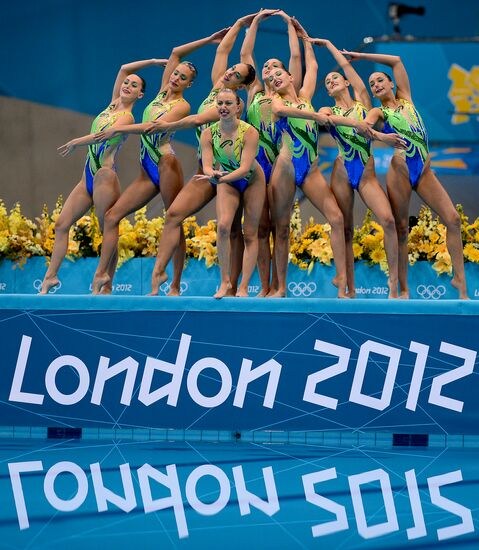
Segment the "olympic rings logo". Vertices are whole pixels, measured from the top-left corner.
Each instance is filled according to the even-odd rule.
[[[290,282],[288,285],[288,289],[291,294],[295,297],[303,296],[308,297],[315,293],[317,289],[316,283],[312,282],[308,283],[302,282],[297,283],[295,282]]]
[[[40,292],[42,285],[42,280],[38,279],[35,279],[33,283],[33,288],[38,292]],[[62,285],[60,281],[58,284],[50,288],[49,293],[49,294],[53,294],[58,290],[60,289]]]
[[[159,288],[162,293],[166,295],[169,293],[171,286],[172,285],[168,282],[164,282]],[[188,288],[188,283],[182,281],[180,284],[180,295],[182,295]]]
[[[416,289],[419,296],[423,299],[428,300],[432,299],[433,300],[437,300],[444,296],[446,292],[445,286],[441,285],[436,286],[432,285],[418,285]]]

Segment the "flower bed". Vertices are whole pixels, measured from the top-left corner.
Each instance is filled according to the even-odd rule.
[[[0,259],[9,259],[21,266],[29,257],[44,256],[48,259],[52,252],[54,240],[54,226],[62,207],[62,201],[60,197],[52,213],[44,206],[41,216],[32,221],[22,214],[20,204],[15,205],[9,213],[0,199]],[[330,240],[330,224],[318,224],[311,218],[303,231],[298,203],[296,203],[291,221],[290,262],[302,270],[306,270],[310,273],[317,264],[330,266],[333,258]],[[423,207],[415,225],[411,228],[409,236],[409,261],[411,265],[422,260],[430,262],[438,274],[451,274],[452,267],[450,257],[446,247],[446,229],[427,207]],[[155,257],[164,222],[162,217],[148,219],[145,207],[135,212],[133,224],[127,219],[121,220],[119,236],[119,267],[131,258]],[[387,271],[382,227],[372,219],[372,213],[368,211],[361,226],[355,228],[353,243],[355,260],[378,266],[383,271]],[[206,225],[200,226],[192,216],[184,222],[187,251],[187,258],[203,261],[208,269],[217,263],[216,235],[216,221],[211,219]],[[102,238],[97,218],[92,210],[91,215],[82,217],[71,229],[67,260],[99,256]],[[479,217],[472,224],[458,204],[457,209],[461,216],[461,223],[465,262],[479,263]]]

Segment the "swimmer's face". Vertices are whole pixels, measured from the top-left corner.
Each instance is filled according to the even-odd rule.
[[[272,70],[280,68],[280,69],[284,69],[284,67],[283,63],[279,60],[275,58],[271,58],[264,63],[262,70],[262,75],[263,81],[268,82],[268,80],[267,80],[270,75]]]
[[[325,86],[327,91],[330,96],[334,96],[345,89],[349,86],[349,82],[340,73],[336,72],[331,72],[326,75],[325,82]]]
[[[269,84],[275,92],[280,92],[288,88],[292,81],[292,76],[284,69],[279,68],[271,71],[271,72],[268,78]]]
[[[238,117],[240,109],[240,105],[238,96],[234,93],[230,91],[223,91],[217,94],[216,101],[216,106],[220,119],[227,120]]]
[[[180,63],[173,72],[170,77],[169,82],[169,86],[171,90],[178,91],[182,91],[192,85],[195,75],[193,70],[186,64]]]
[[[375,97],[379,99],[383,98],[391,94],[394,88],[394,84],[384,73],[380,72],[375,72],[370,75],[369,80],[369,84],[371,91]]]
[[[248,74],[248,67],[243,63],[239,63],[227,69],[223,75],[222,82],[224,86],[233,89],[237,89],[243,86],[243,83]]]
[[[142,98],[144,94],[142,90],[143,86],[143,83],[140,77],[134,74],[130,74],[123,81],[120,88],[120,96],[122,100],[129,102],[133,102],[140,98]]]

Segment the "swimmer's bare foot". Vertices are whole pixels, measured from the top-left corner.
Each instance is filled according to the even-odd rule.
[[[399,292],[399,299],[406,300],[408,300],[410,297],[408,288],[404,290],[401,290],[400,294]]]
[[[49,277],[45,276],[45,277],[42,283],[41,288],[38,294],[43,295],[48,294],[49,290],[55,286],[59,284],[59,280],[57,276]]]
[[[225,295],[225,297],[235,297],[237,291],[235,287],[231,286],[229,287]]]
[[[263,289],[263,287],[259,294],[256,295],[257,298],[262,298],[266,297],[269,293],[269,290],[267,289]]]
[[[155,269],[152,274],[152,291],[147,295],[150,296],[157,296],[159,291],[159,287],[168,279],[168,275],[165,271],[161,272],[160,271],[156,272]]]
[[[93,295],[97,295],[101,294],[101,292],[102,288],[106,285],[111,285],[111,280],[110,276],[107,273],[103,274],[95,275],[93,280],[92,287],[92,293]]]
[[[167,296],[180,296],[181,293],[179,285],[175,284],[172,283],[169,291],[167,294]]]
[[[110,283],[104,285],[101,289],[100,294],[103,295],[110,295],[112,292],[112,284],[110,280]]]
[[[236,293],[236,297],[249,297],[248,289],[244,287],[240,286],[237,291]]]
[[[214,295],[213,297],[217,299],[220,299],[226,296],[229,296],[228,292],[230,292],[232,287],[230,282],[222,282],[218,290]]]
[[[285,298],[286,296],[286,290],[279,290],[279,289],[275,291],[274,292],[267,295],[268,298]]]
[[[273,297],[278,291],[277,287],[271,287],[269,291],[266,295],[265,297],[268,298]]]
[[[351,299],[355,299],[356,297],[356,291],[355,289],[349,290],[349,288],[346,294],[346,297]]]
[[[398,283],[397,281],[393,282],[390,278],[388,281],[389,293],[388,299],[395,299],[399,298],[398,291]]]
[[[461,279],[456,275],[452,278],[451,283],[451,285],[459,291],[459,299],[464,299],[468,300],[469,298],[467,294],[466,282],[465,279]]]
[[[332,284],[338,289],[338,293],[337,297],[340,298],[348,298],[349,296],[347,295],[346,288],[346,276],[336,275],[332,280]]]

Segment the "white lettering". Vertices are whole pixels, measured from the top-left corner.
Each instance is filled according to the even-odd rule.
[[[34,472],[43,471],[43,465],[41,461],[29,461],[27,462],[23,462],[9,463],[8,466],[18,520],[21,531],[29,527],[29,522],[20,474],[27,472]]]
[[[65,355],[57,358],[49,365],[45,377],[45,384],[50,397],[58,403],[64,405],[72,405],[77,403],[85,396],[88,391],[90,380],[89,372],[85,364],[77,357],[69,355]],[[56,376],[60,369],[66,366],[70,366],[76,371],[79,381],[77,389],[71,394],[64,394],[58,390],[56,383]]]
[[[416,539],[427,535],[423,511],[420,499],[420,496],[417,481],[414,469],[405,472],[405,475],[414,522],[414,528],[407,528],[407,534],[408,540]]]
[[[194,510],[202,515],[211,516],[220,512],[228,503],[231,491],[230,484],[228,478],[222,469],[213,465],[207,464],[195,468],[188,478],[186,484],[185,490],[188,501]],[[197,484],[203,476],[210,476],[215,478],[218,482],[220,490],[216,500],[209,503],[205,503],[198,498],[197,493]],[[211,497],[211,491],[209,491],[207,496]]]
[[[462,522],[456,525],[437,529],[438,540],[443,540],[474,532],[474,525],[471,510],[441,495],[439,490],[442,486],[462,481],[462,472],[459,470],[432,477],[427,479],[430,494],[431,502],[440,508],[445,510],[461,518]]]
[[[23,335],[18,356],[15,370],[10,393],[9,400],[12,401],[27,403],[41,405],[44,399],[44,395],[25,392],[21,390],[25,373],[28,358],[32,339],[31,337]]]
[[[265,395],[263,402],[263,406],[269,408],[273,408],[282,367],[278,362],[272,359],[253,369],[252,368],[252,361],[247,359],[243,359],[234,399],[233,406],[243,408],[245,397],[249,383],[267,374],[269,375]]]
[[[60,511],[67,512],[73,511],[80,507],[85,500],[88,493],[88,482],[86,474],[81,467],[74,463],[66,461],[62,461],[54,465],[48,470],[44,480],[44,489],[45,495],[49,503],[56,509]],[[75,495],[68,499],[62,499],[56,494],[54,486],[56,478],[63,473],[71,473],[76,479],[78,488]]]
[[[177,470],[175,465],[166,465],[166,474],[159,471],[147,463],[138,469],[138,478],[145,512],[149,513],[173,507],[178,533],[180,538],[188,537],[188,530],[181,492],[178,479]],[[155,480],[170,491],[170,495],[162,498],[153,499],[150,484],[150,479]]]
[[[100,465],[99,463],[93,463],[90,467],[95,495],[99,512],[104,512],[108,510],[108,502],[112,503],[123,511],[128,513],[136,507],[136,499],[130,467],[128,463],[123,464],[119,466],[122,484],[125,496],[121,497],[105,487],[103,481]]]
[[[310,474],[302,475],[302,479],[306,500],[312,504],[335,515],[336,519],[322,524],[312,525],[312,531],[313,537],[318,537],[349,529],[349,526],[345,507],[331,500],[316,493],[315,488],[315,484],[320,483],[337,478],[336,468],[331,468],[316,472]]]
[[[429,346],[413,341],[410,344],[409,349],[412,353],[416,353],[417,355],[407,400],[406,404],[406,408],[415,412],[425,369],[429,350]]]
[[[381,411],[387,408],[390,404],[401,353],[399,349],[369,340],[361,345],[357,363],[357,367],[354,376],[350,394],[350,401],[359,404]],[[364,381],[370,353],[374,353],[385,356],[389,358],[386,374],[380,398],[366,395],[362,393],[362,388]]]
[[[450,371],[440,375],[434,378],[432,383],[428,402],[457,412],[462,412],[464,403],[465,402],[444,396],[441,393],[443,386],[460,379],[473,373],[477,352],[461,347],[450,344],[445,342],[441,342],[440,351],[446,354],[464,359],[464,364]]]
[[[165,361],[149,357],[147,359],[138,397],[139,401],[148,406],[161,399],[167,396],[167,405],[176,406],[178,399],[180,389],[191,339],[191,335],[182,334],[181,337],[176,360],[174,364],[169,363]],[[169,383],[151,392],[151,387],[154,374],[156,370],[162,371],[172,375],[172,379]]]
[[[366,539],[374,538],[380,536],[399,530],[398,520],[394,503],[389,475],[382,469],[379,469],[350,476],[348,478],[358,531],[361,536]],[[368,526],[361,491],[361,486],[379,480],[387,518],[386,521],[372,526]]]
[[[228,397],[232,388],[232,379],[231,374],[226,364],[218,359],[211,357],[206,357],[194,363],[188,374],[187,381],[187,388],[192,399],[199,405],[206,408],[212,408],[221,405]],[[204,395],[199,391],[198,384],[198,378],[204,369],[212,369],[217,371],[221,379],[221,386],[217,394],[209,397]]]
[[[267,496],[266,501],[247,490],[242,466],[237,466],[232,469],[240,510],[241,516],[247,515],[251,513],[250,505],[258,509],[270,517],[279,511],[280,507],[272,467],[266,467],[262,469]]]
[[[130,405],[139,364],[138,362],[129,357],[110,367],[109,364],[110,358],[101,356],[99,363],[91,400],[94,405],[100,405],[104,389],[105,382],[126,370],[126,376],[121,398],[120,403],[126,406]]]
[[[309,402],[335,410],[337,409],[338,400],[318,393],[316,393],[316,386],[321,382],[345,372],[347,370],[351,352],[349,348],[334,345],[328,342],[316,340],[314,347],[315,351],[320,351],[338,357],[338,362],[308,376],[304,393],[303,400]]]

